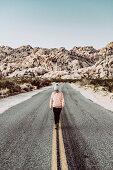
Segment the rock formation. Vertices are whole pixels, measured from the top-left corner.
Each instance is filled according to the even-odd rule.
[[[38,76],[52,78],[50,77],[57,78],[85,78],[83,77],[92,78],[113,78],[113,42],[112,42],[108,44],[108,45],[101,49],[96,50],[92,46],[80,47],[74,47],[70,50],[68,50],[63,47],[59,48],[60,49],[54,48],[50,49],[37,47],[32,48],[30,45],[24,46],[14,49],[10,47],[6,46],[4,46],[0,47],[0,69],[2,73],[2,75],[10,77],[15,76],[19,76],[23,75],[28,76]]]

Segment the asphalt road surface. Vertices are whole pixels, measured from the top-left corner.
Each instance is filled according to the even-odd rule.
[[[53,113],[49,109],[49,102],[51,93],[53,89],[51,88],[35,95],[31,98],[19,104],[12,107],[0,115],[0,170],[58,170],[98,170],[113,170],[113,113],[96,104],[82,96],[81,94],[67,84],[61,84],[61,91],[63,92],[65,101],[65,106],[61,113],[61,119],[59,129],[55,131],[53,120]]]

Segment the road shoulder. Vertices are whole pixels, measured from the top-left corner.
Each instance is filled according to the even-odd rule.
[[[107,109],[113,112],[113,93],[108,93],[103,91],[99,91],[95,92],[91,87],[85,86],[83,87],[78,84],[75,84],[73,83],[68,85],[72,86],[71,87],[77,91],[78,91],[85,97],[91,100],[95,103],[105,108],[106,109]]]
[[[13,106],[15,106],[15,105],[20,103],[26,100],[27,100],[33,96],[39,93],[40,92],[45,91],[43,90],[47,90],[53,86],[46,86],[48,87],[43,87],[37,90],[34,90],[26,93],[22,93],[14,96],[10,96],[6,98],[0,99],[0,114],[1,114],[8,109]]]

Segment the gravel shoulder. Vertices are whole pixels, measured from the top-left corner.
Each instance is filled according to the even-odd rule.
[[[70,84],[71,87],[75,89],[75,90],[80,92],[83,96],[91,100],[95,103],[98,104],[106,109],[107,109],[113,112],[113,93],[112,93],[105,91],[101,90],[97,90],[96,93],[93,89],[93,87],[89,86],[85,85],[87,86],[80,86],[80,85],[76,83],[77,84]]]
[[[6,98],[0,99],[0,114],[1,114],[6,110],[13,106],[18,104],[32,97],[32,96],[37,94],[52,87],[53,86],[48,86],[46,87],[40,88],[40,89],[24,93],[19,94],[14,96],[10,96]]]

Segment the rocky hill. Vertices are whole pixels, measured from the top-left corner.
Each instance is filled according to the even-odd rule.
[[[105,78],[113,78],[113,42],[112,42],[108,44],[108,45],[101,49],[97,50],[92,47],[93,46],[79,47],[74,47],[70,50],[68,50],[63,47],[59,48],[60,49],[55,48],[51,48],[51,49],[36,47],[32,48],[30,45],[26,46],[22,46],[18,48],[14,49],[10,47],[6,46],[4,46],[0,47],[0,68],[2,75],[10,77],[17,76],[25,75],[26,76],[35,76],[59,78],[84,78],[82,77],[94,78],[98,77]]]

